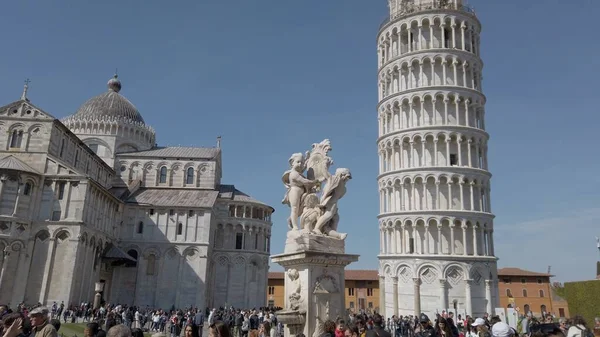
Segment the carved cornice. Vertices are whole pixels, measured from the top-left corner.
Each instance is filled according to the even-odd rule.
[[[299,264],[318,265],[333,266],[331,265],[345,266],[358,260],[359,255],[341,254],[329,254],[325,252],[306,251],[297,253],[275,255],[271,257],[271,260],[285,267],[298,265]]]

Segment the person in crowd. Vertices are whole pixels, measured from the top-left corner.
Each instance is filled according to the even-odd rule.
[[[144,335],[142,329],[138,328],[133,328],[135,329],[131,329],[132,337],[144,337]]]
[[[196,337],[202,337],[202,332],[204,325],[204,313],[201,311],[197,311],[193,319],[193,324],[195,327],[197,336],[193,336]]]
[[[347,326],[345,329],[344,333],[344,337],[359,337],[359,333],[358,326],[357,328],[354,324],[353,326]]]
[[[216,321],[216,322],[210,325],[209,328],[209,337],[232,337],[229,329],[228,326],[221,321]]]
[[[106,331],[110,330],[112,327],[117,325],[117,322],[114,313],[110,312],[107,316],[105,323],[105,325]]]
[[[98,323],[92,322],[94,323],[89,323],[87,324],[85,329],[84,330],[84,336],[87,337],[97,337],[100,327]]]
[[[516,331],[509,326],[509,325],[505,323],[500,321],[501,322],[496,322],[492,327],[492,337],[513,337],[516,335]]]
[[[119,324],[114,326],[109,329],[107,333],[107,337],[132,337],[132,333],[130,328],[123,324]]]
[[[455,323],[454,318],[454,313],[452,312],[448,312],[446,320],[446,323],[449,327],[452,333],[452,336],[455,337],[459,337],[459,330]]]
[[[374,314],[372,319],[373,329],[368,331],[367,330],[366,336],[369,337],[391,337],[390,333],[384,329],[383,324],[384,321],[382,316],[378,314]]]
[[[258,332],[259,336],[260,337],[275,337],[275,332],[273,328],[272,330],[270,323],[267,321],[263,321],[259,326]]]
[[[49,324],[49,310],[45,307],[41,306],[32,310],[29,314],[29,316],[34,335],[33,337],[57,337],[57,332],[53,325]]]
[[[477,331],[476,327],[473,327],[472,324],[474,323],[471,318],[465,321],[465,328],[464,337],[477,337]]]
[[[585,321],[582,316],[576,315],[578,316],[573,317],[571,326],[568,330],[567,335],[567,337],[591,337],[594,335],[591,331],[587,326]]]
[[[241,329],[242,333],[242,337],[248,337],[248,334],[250,330],[250,323],[249,314],[248,312],[244,312],[243,315],[244,316],[242,325]]]
[[[452,337],[453,335],[452,331],[446,319],[442,317],[439,317],[435,328],[435,332],[437,337]]]
[[[58,319],[50,319],[50,324],[54,326],[55,330],[58,332],[60,330],[61,324],[60,320]]]
[[[344,337],[345,325],[346,327],[345,322],[342,318],[338,318],[336,322],[335,337]]]
[[[365,320],[361,317],[356,319],[356,324],[357,328],[359,331],[359,337],[366,337],[366,324]]]
[[[185,329],[184,332],[184,337],[200,337],[199,334],[199,326],[195,324],[188,324]]]
[[[425,314],[423,313],[419,316],[418,321],[418,325],[415,329],[415,336],[418,337],[437,337],[436,334],[434,327],[432,327],[429,317]]]
[[[330,320],[328,320],[323,323],[323,334],[319,337],[335,337],[336,323]]]
[[[477,318],[472,324],[472,326],[476,329],[478,337],[491,337],[488,326],[486,323],[485,319],[481,318]]]
[[[14,337],[25,336],[24,330],[23,326],[25,321],[24,317],[19,313],[11,313],[5,314],[2,318],[2,337]]]

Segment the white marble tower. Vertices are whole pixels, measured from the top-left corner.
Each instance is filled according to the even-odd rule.
[[[489,136],[485,129],[485,99],[481,86],[483,64],[480,58],[480,39],[481,25],[474,11],[461,0],[389,0],[390,16],[382,23],[377,37],[379,102],[378,107],[379,136],[378,140],[380,209],[379,221],[380,235],[380,262],[381,312],[386,316],[425,313],[431,315],[446,310],[477,316],[492,312],[498,302],[496,257],[493,242],[493,216],[490,206],[490,174],[487,163],[487,145]]]

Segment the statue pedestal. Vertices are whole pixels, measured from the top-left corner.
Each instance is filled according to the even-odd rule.
[[[285,253],[272,256],[272,261],[279,264],[285,268],[285,304],[284,309],[276,313],[278,320],[285,325],[285,337],[304,335],[306,337],[319,337],[323,334],[322,325],[327,320],[335,321],[338,316],[345,317],[345,277],[344,270],[347,265],[358,260],[358,255],[344,254],[344,240],[292,230],[288,232],[286,243]]]

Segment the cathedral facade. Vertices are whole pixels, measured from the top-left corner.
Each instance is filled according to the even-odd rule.
[[[148,126],[135,106],[120,94],[121,83],[116,76],[108,82],[108,91],[85,102],[75,114],[61,121],[31,103],[27,97],[27,85],[20,100],[0,107],[0,277],[0,303],[13,305],[60,302],[69,303],[92,302],[97,290],[107,302],[168,309],[174,307],[231,305],[242,308],[265,306],[272,208],[229,185],[221,184],[222,165],[220,148],[162,147],[156,145],[154,129]]]

